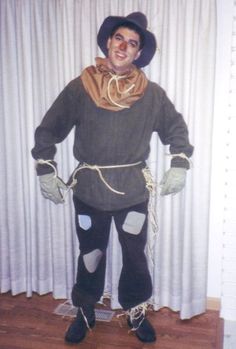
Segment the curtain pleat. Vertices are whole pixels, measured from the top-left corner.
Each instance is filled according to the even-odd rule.
[[[216,5],[214,0],[127,0],[46,0],[42,1],[16,0],[0,0],[0,75],[0,106],[2,125],[0,129],[0,175],[1,181],[0,216],[0,292],[11,291],[13,295],[24,291],[30,297],[33,291],[42,294],[52,291],[56,298],[69,298],[75,277],[79,248],[75,232],[72,199],[69,193],[65,204],[56,206],[41,196],[30,151],[34,143],[34,130],[58,94],[69,81],[79,75],[83,68],[94,63],[94,58],[101,54],[96,43],[96,34],[104,18],[109,15],[126,15],[135,11],[142,11],[147,15],[150,30],[156,35],[158,46],[156,54],[150,65],[144,69],[149,79],[161,85],[183,115],[189,127],[190,139],[195,147],[192,169],[188,173],[187,185],[184,191],[176,196],[160,197],[158,185],[164,172],[169,166],[168,148],[162,145],[155,134],[151,141],[151,152],[148,162],[157,186],[157,195],[152,199],[158,222],[158,231],[156,239],[149,233],[149,245],[153,251],[153,256],[147,251],[148,260],[153,280],[154,289],[151,301],[157,309],[164,306],[180,311],[181,318],[187,318],[205,311],[207,272],[209,183],[210,179],[212,112],[214,81],[216,22],[215,17]],[[117,291],[121,262],[121,252],[116,232],[113,225],[109,245],[105,293],[110,295],[113,308],[119,306]],[[73,145],[73,130],[69,136],[57,149],[56,159],[60,176],[66,181],[76,165],[72,155]]]

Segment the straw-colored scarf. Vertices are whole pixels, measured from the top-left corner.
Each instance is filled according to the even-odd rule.
[[[101,58],[96,58],[96,66],[87,67],[81,74],[81,78],[85,89],[97,106],[108,110],[117,111],[130,107],[135,102],[142,97],[147,86],[148,81],[144,73],[133,65],[131,67],[130,72],[123,75],[116,75],[107,65],[107,59]]]

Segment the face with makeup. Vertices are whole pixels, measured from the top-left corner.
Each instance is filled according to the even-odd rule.
[[[128,72],[133,62],[139,57],[141,52],[140,45],[140,37],[138,33],[128,28],[124,27],[119,27],[114,33],[107,41],[108,57],[108,66],[112,69],[118,74],[122,74]]]

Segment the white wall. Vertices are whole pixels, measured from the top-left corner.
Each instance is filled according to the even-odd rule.
[[[208,288],[207,293],[208,297],[222,298],[222,280],[223,242],[224,220],[225,175],[226,163],[225,148],[227,133],[227,118],[229,94],[229,82],[230,76],[231,54],[232,23],[234,0],[217,0],[218,16],[217,33],[217,53],[215,91],[215,109],[213,133],[213,152],[212,173],[210,211],[209,263],[208,278]]]

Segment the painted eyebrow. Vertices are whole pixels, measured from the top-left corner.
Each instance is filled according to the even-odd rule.
[[[131,39],[127,42],[134,44],[134,45],[139,46],[140,42],[139,44],[139,41],[132,39]],[[124,36],[122,34],[118,33],[117,32],[114,36],[116,37],[114,38],[120,38],[124,40]]]

